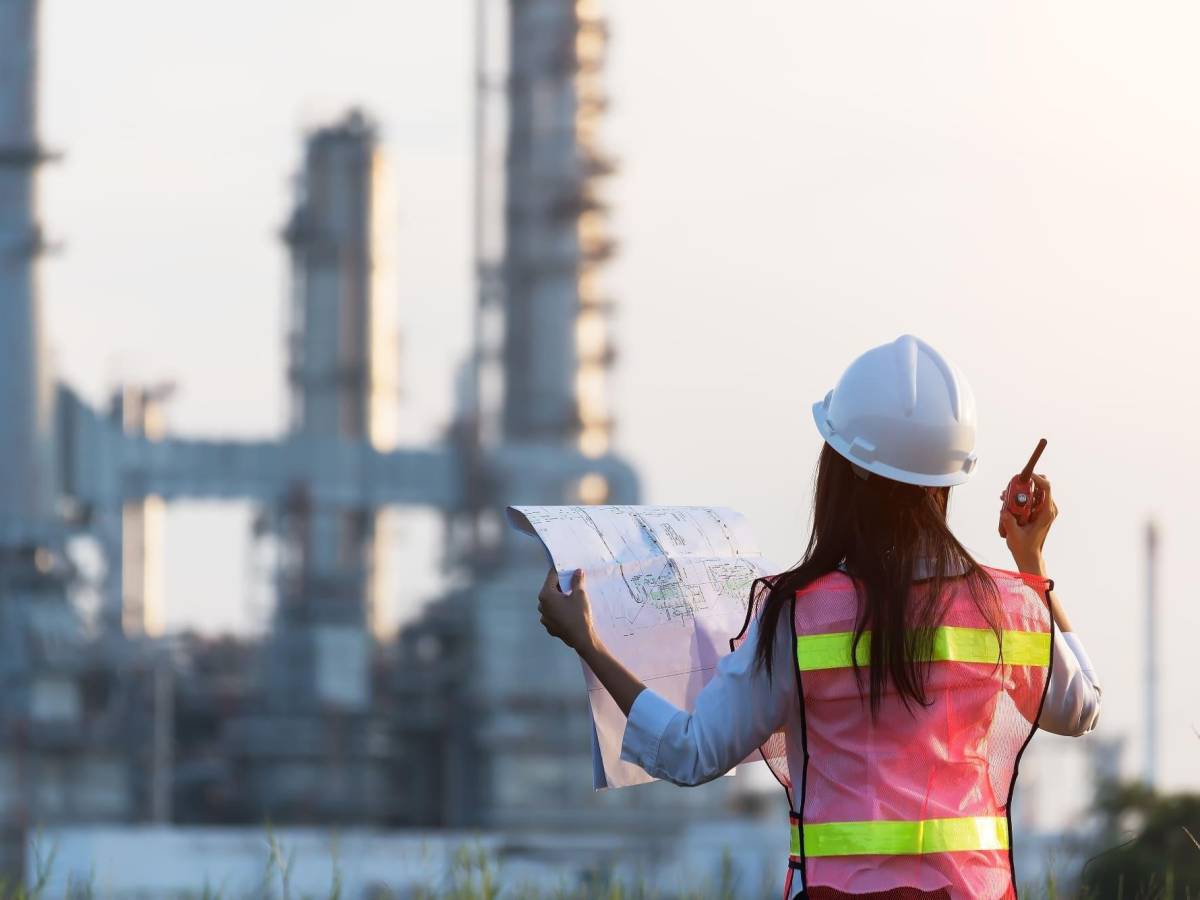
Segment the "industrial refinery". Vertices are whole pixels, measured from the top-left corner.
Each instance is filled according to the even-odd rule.
[[[615,247],[606,223],[603,181],[616,167],[597,144],[607,27],[593,4],[543,0],[512,4],[504,193],[502,216],[505,249],[497,260],[478,247],[478,332],[463,409],[440,445],[396,448],[398,369],[390,281],[386,170],[377,125],[358,108],[308,134],[291,211],[281,211],[281,243],[289,258],[287,432],[271,442],[177,438],[162,426],[170,385],[124,385],[105,408],[92,408],[48,370],[38,273],[46,243],[36,217],[39,170],[54,157],[40,145],[37,119],[38,1],[3,0],[0,68],[0,222],[3,355],[0,459],[11,476],[0,484],[5,659],[2,811],[10,872],[18,870],[28,830],[57,823],[260,823],[595,831],[667,836],[680,808],[721,806],[727,791],[594,793],[590,788],[590,716],[580,697],[578,668],[546,642],[527,642],[529,591],[545,574],[539,552],[500,529],[498,514],[508,502],[637,502],[634,469],[610,451],[613,419],[604,381],[613,354],[597,275]],[[269,635],[261,642],[205,641],[163,635],[162,538],[164,508],[177,500],[240,498],[258,505],[254,539],[276,542],[275,603]],[[450,568],[460,585],[395,636],[374,628],[377,599],[395,583],[379,551],[392,509],[425,506],[444,515]],[[106,575],[96,627],[90,629],[70,601],[73,566],[68,544],[83,537],[102,549]]]
[[[40,277],[54,224],[39,221],[38,178],[58,155],[40,142],[39,113],[40,0],[0,0],[0,470],[0,638],[4,652],[0,704],[0,875],[28,879],[40,831],[57,829],[67,849],[131,861],[139,844],[158,847],[163,860],[235,858],[269,822],[315,853],[326,852],[315,829],[342,829],[346,853],[401,883],[440,863],[467,834],[495,857],[581,880],[603,871],[711,871],[725,842],[744,841],[743,873],[757,873],[787,853],[784,800],[722,779],[693,792],[661,784],[627,790],[592,791],[593,728],[577,660],[549,640],[530,640],[532,596],[546,574],[539,546],[503,525],[508,504],[638,503],[639,472],[613,448],[618,418],[608,382],[615,355],[603,269],[617,251],[605,185],[619,165],[601,143],[608,26],[594,0],[477,0],[474,186],[473,328],[454,420],[437,441],[418,447],[397,440],[403,412],[392,255],[393,199],[383,131],[369,108],[348,108],[307,130],[299,158],[290,208],[279,209],[278,252],[286,256],[286,429],[271,440],[176,435],[164,424],[173,384],[122,383],[98,406],[52,372]],[[164,521],[170,504],[215,498],[254,505],[253,541],[270,547],[272,604],[266,636],[207,638],[165,630]],[[445,592],[397,631],[380,615],[403,575],[391,569],[385,548],[395,541],[397,510],[433,510],[444,525]],[[1146,537],[1146,784],[1158,778],[1158,532],[1150,525]],[[1119,775],[1121,741],[1098,738],[1083,755],[1095,782]],[[93,614],[78,608],[81,544],[103,561]],[[505,147],[503,168],[493,173],[483,158],[488,145]],[[1077,847],[1030,840],[1037,849],[1069,855]],[[1030,796],[1023,811],[1034,832],[1037,803]],[[719,835],[694,823],[725,822]],[[1041,776],[1034,753],[1030,785]]]

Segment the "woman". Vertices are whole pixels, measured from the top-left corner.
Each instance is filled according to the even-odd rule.
[[[974,397],[959,370],[925,342],[907,335],[859,356],[813,413],[825,443],[818,462],[811,537],[797,567],[754,584],[745,628],[688,714],[646,688],[595,637],[582,572],[575,572],[571,594],[562,594],[551,570],[538,600],[545,628],[577,651],[628,717],[621,757],[677,785],[696,785],[720,776],[758,748],[787,790],[792,810],[792,841],[785,897],[998,898],[1015,896],[1009,809],[1019,758],[1037,726],[1064,735],[1082,735],[1096,726],[1101,689],[1048,578],[1042,548],[1057,511],[1048,479],[1035,475],[1035,516],[1025,525],[1003,511],[1000,524],[1017,572],[979,565],[946,526],[949,487],[967,482],[976,462]]]

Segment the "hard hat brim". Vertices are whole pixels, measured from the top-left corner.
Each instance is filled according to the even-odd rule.
[[[849,442],[843,437],[833,430],[825,415],[826,406],[823,400],[812,405],[813,418],[819,432],[825,441],[838,453],[849,461],[873,474],[904,483],[929,487],[950,487],[966,483],[970,478],[970,473],[966,471],[944,474],[917,473],[897,468],[876,460],[863,460],[852,454]]]

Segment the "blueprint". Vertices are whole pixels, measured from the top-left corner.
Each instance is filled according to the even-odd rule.
[[[572,571],[583,568],[596,632],[612,652],[649,687],[680,708],[689,709],[745,621],[751,585],[755,578],[776,572],[763,557],[745,519],[733,509],[719,507],[635,506],[517,506],[506,509],[511,526],[540,540],[564,591],[568,591]],[[594,724],[594,787],[620,787],[654,780],[641,769],[619,759],[625,717],[585,664],[584,673]]]

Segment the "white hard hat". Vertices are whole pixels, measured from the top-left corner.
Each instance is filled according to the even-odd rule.
[[[958,368],[929,344],[911,335],[903,335],[893,342],[870,349],[852,363],[823,401],[813,405],[813,414],[818,430],[834,450],[865,471],[910,484],[942,487],[965,483],[975,466],[976,407],[973,392]]]

